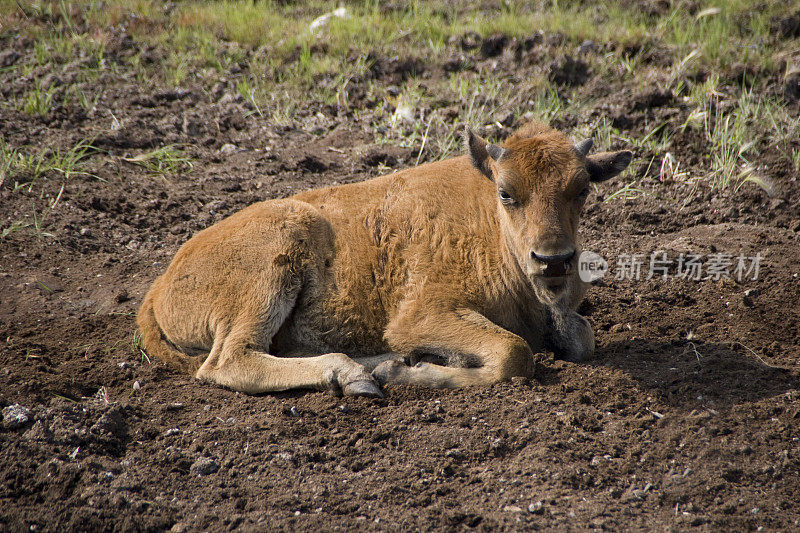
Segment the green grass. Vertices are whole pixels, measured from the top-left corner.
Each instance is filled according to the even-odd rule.
[[[603,201],[608,202],[616,200],[628,200],[635,199],[643,195],[650,194],[650,192],[644,189],[637,187],[633,184],[629,183],[606,197]]]
[[[54,96],[55,90],[53,87],[43,88],[37,83],[34,89],[27,93],[22,102],[21,109],[26,113],[30,115],[36,115],[45,118],[49,115],[54,104]]]
[[[4,239],[9,236],[13,234],[30,226],[30,224],[22,221],[18,219],[17,221],[13,221],[10,225],[0,230],[0,239]]]
[[[49,228],[45,223],[51,209],[47,208],[37,212],[35,208],[32,208],[30,219],[33,220],[30,222],[19,220],[14,221],[6,227],[0,230],[0,239],[4,239],[16,233],[26,230],[27,234],[34,237],[39,240],[43,240],[47,237],[54,237]]]
[[[58,104],[91,112],[99,106],[101,94],[87,94],[80,83],[94,81],[105,73],[130,73],[140,85],[200,86],[207,91],[222,77],[246,102],[248,120],[280,125],[293,124],[298,110],[326,106],[342,120],[367,116],[378,141],[414,148],[417,162],[447,157],[460,151],[463,123],[481,129],[490,140],[497,140],[506,131],[495,123],[508,115],[549,121],[567,116],[574,125],[573,138],[592,136],[599,149],[619,148],[624,143],[655,162],[674,151],[674,136],[691,128],[708,143],[708,159],[693,169],[674,159],[660,174],[701,176],[714,188],[737,187],[760,179],[753,169],[759,155],[775,149],[800,172],[800,121],[786,111],[785,103],[764,98],[762,91],[731,85],[729,67],[738,63],[765,73],[800,48],[800,39],[777,39],[771,26],[774,18],[785,14],[787,4],[774,0],[761,2],[756,10],[749,0],[708,0],[692,11],[686,2],[675,2],[658,16],[615,2],[594,3],[589,9],[585,2],[509,0],[476,10],[465,4],[444,5],[430,0],[396,4],[393,9],[376,0],[346,5],[347,18],[333,18],[317,32],[308,31],[312,20],[340,6],[335,2],[232,1],[185,1],[166,11],[158,0],[97,0],[22,2],[0,0],[0,33],[7,37],[25,35],[35,40],[32,56],[7,71],[31,77],[38,67],[63,64],[81,58],[77,80],[61,94],[50,87],[38,86],[7,103],[30,115],[47,118]],[[455,73],[430,82],[414,76],[399,85],[399,98],[389,97],[381,80],[364,81],[375,57],[419,57],[428,69],[459,48],[457,39],[468,31],[484,36],[498,31],[512,38],[525,39],[540,31],[564,36],[564,42],[547,51],[540,74],[504,79],[491,69]],[[677,120],[649,123],[643,132],[618,132],[591,108],[592,95],[554,87],[545,78],[550,55],[575,54],[575,47],[587,38],[596,42],[599,52],[586,57],[591,69],[607,82],[632,87],[659,84],[685,102],[686,112]],[[74,175],[80,164],[56,164],[50,155],[17,151],[0,159],[0,182],[11,179],[29,183],[46,174]],[[127,160],[157,174],[191,171],[191,159],[177,146],[168,146]],[[164,52],[164,60],[149,65],[140,52],[123,60],[105,53],[111,27],[125,27],[135,40]],[[351,97],[355,81],[367,86],[369,109]],[[411,109],[413,121],[399,121],[398,106]],[[660,54],[662,67],[649,64],[650,53]]]
[[[129,158],[123,158],[123,160],[142,167],[155,174],[163,175],[170,174],[175,174],[192,171],[193,164],[190,158],[182,148],[176,145],[169,145]]]
[[[27,152],[21,149],[13,147],[0,139],[0,186],[6,181],[13,181],[15,190],[25,187],[29,190],[41,178],[60,175],[67,181],[75,176],[94,176],[84,170],[86,159],[96,150],[92,145],[93,139],[84,139],[69,148],[44,149],[34,153]]]

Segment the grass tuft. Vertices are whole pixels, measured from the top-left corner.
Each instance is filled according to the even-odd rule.
[[[169,145],[129,158],[121,158],[125,161],[141,166],[151,172],[159,175],[176,174],[192,171],[193,166],[191,159],[181,147],[174,145]]]

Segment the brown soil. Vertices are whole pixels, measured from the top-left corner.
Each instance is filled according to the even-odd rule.
[[[148,286],[190,235],[254,201],[284,196],[306,188],[371,178],[382,164],[401,169],[414,163],[419,149],[377,144],[367,101],[357,101],[365,80],[353,80],[351,96],[366,112],[342,117],[323,104],[305,103],[289,126],[278,127],[248,111],[228,81],[218,93],[191,84],[181,90],[135,84],[121,69],[93,82],[106,88],[94,114],[60,106],[47,121],[2,107],[0,125],[3,139],[13,146],[66,147],[97,134],[88,170],[97,176],[49,177],[18,191],[8,181],[0,187],[0,228],[46,211],[42,237],[26,227],[0,240],[0,408],[20,404],[30,411],[28,422],[0,428],[0,530],[385,530],[652,529],[697,527],[716,530],[793,529],[800,527],[800,380],[800,317],[798,175],[773,147],[765,150],[757,166],[779,189],[773,199],[752,183],[725,193],[657,179],[660,154],[639,154],[633,174],[653,194],[627,201],[600,201],[624,185],[624,177],[605,183],[589,201],[582,229],[586,247],[614,260],[620,253],[653,251],[762,255],[760,278],[754,281],[618,280],[612,275],[595,284],[581,310],[597,328],[598,356],[588,364],[562,363],[542,354],[540,377],[476,389],[443,391],[390,387],[385,400],[338,398],[317,392],[248,396],[193,380],[141,355],[134,342],[134,314]],[[643,92],[635,84],[610,86],[577,63],[567,61],[573,71],[566,80],[591,102],[590,117],[607,116],[629,136],[644,135],[655,117],[681,125],[689,113],[683,104],[653,88]],[[494,62],[496,72],[520,76],[564,63],[550,47],[562,37],[537,35],[523,43],[500,38],[464,51],[468,68]],[[194,160],[193,171],[161,178],[121,159],[169,143],[185,143]],[[369,74],[388,84],[402,82],[406,62],[428,79],[442,76],[451,65],[378,58]],[[18,97],[39,76],[69,77],[70,63],[25,79],[0,70],[2,98]],[[689,130],[676,139],[675,155],[688,164],[699,165],[707,154],[704,142]],[[21,62],[34,53],[31,41],[0,41],[0,49],[16,48]],[[108,63],[135,44],[121,37],[105,49]],[[558,116],[555,125],[570,132],[579,117]],[[226,142],[238,147],[232,154],[219,153]],[[112,111],[122,126],[111,132]],[[57,207],[48,208],[64,184]]]

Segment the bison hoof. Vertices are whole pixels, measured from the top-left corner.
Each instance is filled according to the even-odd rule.
[[[377,366],[372,372],[372,376],[382,385],[389,383],[393,383],[402,382],[402,378],[410,368],[400,360],[391,360],[389,361],[385,361]]]
[[[351,382],[343,387],[343,394],[349,396],[362,396],[372,398],[383,398],[384,396],[378,385],[374,381],[364,379]]]

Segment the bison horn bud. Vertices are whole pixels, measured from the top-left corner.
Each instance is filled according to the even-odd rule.
[[[498,161],[502,158],[505,153],[505,149],[499,146],[492,144],[487,143],[486,148],[489,155],[493,160]]]

